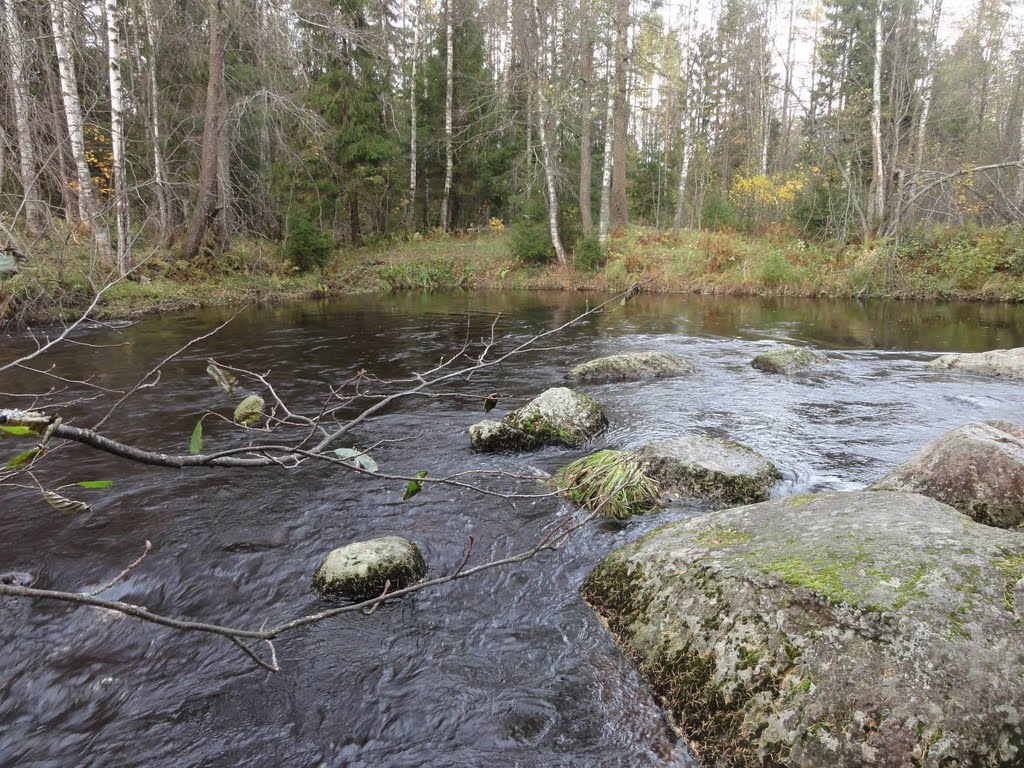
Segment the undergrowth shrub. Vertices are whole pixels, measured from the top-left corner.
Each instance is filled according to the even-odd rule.
[[[604,248],[596,236],[583,237],[576,243],[574,253],[574,265],[577,270],[590,273],[598,271],[604,267],[606,260]]]
[[[556,257],[547,224],[541,221],[533,220],[524,220],[512,226],[509,244],[510,251],[515,258],[527,264],[548,264]]]
[[[305,216],[295,216],[289,223],[288,232],[282,246],[282,255],[298,267],[301,271],[306,272],[324,266],[330,260],[334,247],[334,241],[331,233],[320,228]]]

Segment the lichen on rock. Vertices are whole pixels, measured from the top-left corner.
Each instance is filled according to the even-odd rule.
[[[738,504],[758,502],[769,498],[774,483],[782,477],[779,470],[757,451],[737,443],[699,435],[690,435],[649,443],[640,451],[645,471],[658,485],[662,493],[683,498],[703,498],[726,504]]]
[[[783,499],[717,512],[664,526],[605,557],[586,579],[582,593],[650,683],[693,746],[702,766],[817,768],[832,766],[1012,767],[1024,764],[1024,633],[1019,632],[1023,617],[1024,540],[1020,534],[976,524],[949,506],[917,494],[883,492],[826,493],[794,505]]]
[[[939,369],[954,369],[987,376],[1016,379],[1024,379],[1024,346],[1019,348],[994,350],[980,353],[946,354],[931,361],[928,366]]]
[[[811,349],[789,345],[782,345],[757,355],[750,364],[756,369],[771,373],[789,374],[805,372],[830,366],[831,361],[824,355]]]
[[[568,380],[581,383],[597,383],[639,381],[650,379],[673,377],[696,373],[698,369],[690,361],[678,356],[656,351],[643,351],[601,357],[578,365],[572,368],[566,376]]]
[[[387,586],[388,591],[394,591],[415,583],[425,576],[427,568],[418,546],[413,542],[398,536],[387,536],[350,544],[331,551],[323,560],[314,575],[312,582],[313,589],[323,598],[346,598],[354,600],[364,600],[379,596]]]
[[[560,445],[566,447],[579,447],[587,440],[601,432],[609,423],[599,404],[593,398],[565,387],[559,387],[546,390],[523,407],[506,415],[502,421],[485,420],[469,427],[472,448],[482,452],[511,452],[535,450],[548,445]]]
[[[923,494],[953,506],[980,523],[1006,528],[1024,525],[1024,427],[1011,422],[995,420],[968,424],[944,434],[924,447],[872,486],[873,490],[903,491]]]

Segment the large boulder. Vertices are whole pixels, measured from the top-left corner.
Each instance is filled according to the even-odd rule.
[[[912,493],[858,492],[787,498],[713,513],[662,527],[604,558],[584,582],[583,594],[645,676],[707,766],[817,768],[836,766],[1006,768],[1024,765],[1024,632],[1024,536],[978,524],[943,503]]]
[[[1020,526],[1024,521],[1024,427],[1007,421],[989,421],[969,424],[946,433],[927,445],[872,486],[873,490],[906,491],[923,494],[955,507],[980,523],[1006,528]]]
[[[737,443],[699,435],[690,435],[650,443],[643,447],[641,454],[644,470],[657,484],[663,494],[685,498],[705,498],[724,504],[752,503],[768,499],[774,483],[782,477],[777,468],[757,451]]]
[[[485,420],[469,427],[472,448],[482,452],[510,452],[534,450],[547,445],[559,445],[567,447],[578,447],[604,429],[609,422],[597,402],[588,396],[565,387],[559,387],[546,390],[523,407],[506,415],[502,421]]]
[[[928,365],[933,368],[944,369],[955,369],[988,376],[1019,379],[1024,379],[1024,347],[1005,350],[994,350],[981,353],[947,354],[932,360]]]
[[[312,583],[313,588],[321,597],[328,598],[342,597],[354,600],[365,600],[381,595],[387,585],[388,591],[394,591],[414,584],[425,576],[427,569],[424,559],[417,545],[413,542],[397,536],[387,536],[370,540],[357,542],[335,549],[328,554],[315,572]]]
[[[599,358],[577,365],[568,372],[566,379],[581,383],[596,383],[637,381],[678,376],[696,373],[698,368],[682,357],[655,351],[646,351],[613,355]]]
[[[758,355],[751,362],[752,367],[765,372],[786,374],[801,373],[829,366],[831,362],[827,357],[820,353],[807,348],[788,345],[781,345]]]

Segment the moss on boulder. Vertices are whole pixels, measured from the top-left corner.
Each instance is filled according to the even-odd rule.
[[[659,528],[603,559],[584,582],[583,593],[662,700],[695,749],[702,766],[817,768],[824,766],[1014,767],[1024,764],[1024,634],[1020,630],[1024,605],[1024,539],[1019,534],[976,524],[952,508],[921,495],[888,492],[826,493],[793,505],[788,498],[709,514]]]
[[[789,374],[805,372],[830,366],[831,361],[824,355],[811,349],[786,345],[783,345],[760,354],[752,360],[751,365],[756,369],[771,373]]]
[[[969,424],[946,433],[927,445],[872,486],[873,490],[901,491],[919,493],[951,505],[980,523],[1006,528],[1021,526],[1024,522],[1024,427],[1007,421],[988,421]]]
[[[379,596],[387,585],[388,591],[395,591],[415,583],[423,578],[427,571],[424,559],[417,545],[413,542],[397,536],[389,536],[353,543],[334,550],[327,555],[316,571],[312,581],[312,588],[323,598],[346,598],[354,600],[364,600]]]
[[[658,485],[662,493],[684,498],[705,498],[724,504],[743,504],[765,500],[769,497],[773,484],[782,477],[777,468],[757,451],[737,443],[698,435],[691,435],[649,443],[642,449],[641,454],[645,471]]]
[[[601,357],[573,367],[566,376],[568,380],[581,383],[599,383],[637,381],[678,376],[696,373],[698,368],[686,359],[670,354],[653,351],[642,351]]]
[[[508,414],[500,421],[486,420],[473,425],[469,429],[472,448],[482,452],[514,452],[534,450],[549,445],[560,445],[566,447],[578,447],[604,429],[609,422],[597,402],[588,396],[565,387],[547,389],[522,408]]]
[[[930,362],[929,367],[940,369],[955,369],[987,376],[1017,379],[1024,379],[1024,347],[1005,350],[994,350],[981,353],[967,354],[950,354],[941,356]]]

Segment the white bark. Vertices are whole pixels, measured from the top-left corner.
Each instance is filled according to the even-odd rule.
[[[789,162],[790,135],[792,128],[790,104],[791,92],[793,88],[793,71],[794,61],[793,57],[795,16],[796,10],[796,0],[790,0],[785,65],[785,76],[783,94],[781,122],[782,140],[782,150],[780,154],[780,165]]]
[[[1019,141],[1018,162],[1019,161],[1017,183],[1017,201],[1019,206],[1024,210],[1024,110],[1022,112]]]
[[[411,232],[413,228],[416,195],[417,177],[417,100],[416,87],[420,32],[420,20],[419,3],[415,5],[413,24],[413,41],[410,92],[409,100],[410,108],[410,164],[408,200],[406,210],[406,232]]]
[[[541,50],[537,67],[537,112],[538,132],[545,175],[548,201],[548,219],[550,235],[559,265],[566,265],[568,261],[567,254],[562,243],[558,227],[559,212],[553,152],[550,146],[546,123],[548,119],[546,92],[548,86],[547,77],[547,68],[544,64],[545,54]],[[533,4],[538,44],[543,47],[543,39],[538,2],[534,0]]]
[[[608,81],[607,108],[606,112],[604,150],[599,219],[599,241],[603,244],[607,241],[610,225],[611,201],[611,183],[613,164],[614,99],[614,88],[612,84],[611,71],[609,66]]]
[[[123,108],[122,99],[120,22],[120,13],[116,0],[107,0],[105,10],[108,50],[108,71],[111,111],[111,137],[113,161],[113,177],[117,235],[116,266],[120,276],[126,276],[130,267],[130,208],[127,194]]]
[[[162,237],[167,237],[170,232],[170,218],[168,186],[161,142],[158,91],[156,73],[156,33],[151,6],[151,0],[141,0],[145,24],[148,49],[146,65],[150,106],[149,125],[153,152],[154,172],[154,185],[158,209],[159,229]]]
[[[445,110],[445,148],[446,168],[443,195],[441,205],[441,220],[440,224],[442,231],[447,232],[449,225],[449,210],[453,176],[453,25],[452,0],[446,0],[446,87]]]
[[[871,129],[872,139],[872,154],[871,217],[876,221],[881,221],[885,215],[885,176],[882,149],[881,124],[881,83],[883,46],[882,5],[880,0],[876,9],[873,72]]]
[[[688,174],[692,151],[692,145],[690,127],[687,120],[684,120],[681,137],[682,149],[673,228],[674,233],[678,235],[682,228],[685,196],[688,180]]]
[[[77,190],[80,219],[89,226],[102,264],[109,265],[111,260],[111,251],[109,234],[100,221],[98,204],[85,151],[85,145],[82,114],[70,41],[67,32],[67,13],[66,0],[51,0],[50,5],[52,29],[57,57],[61,92],[73,158],[75,163],[78,186]]]
[[[42,234],[45,224],[44,210],[38,191],[35,148],[31,129],[30,106],[31,102],[26,75],[26,59],[23,39],[15,5],[18,0],[7,0],[4,4],[4,26],[8,43],[8,57],[10,64],[10,78],[14,107],[14,118],[19,160],[19,174],[23,192],[27,226],[33,237]]]

